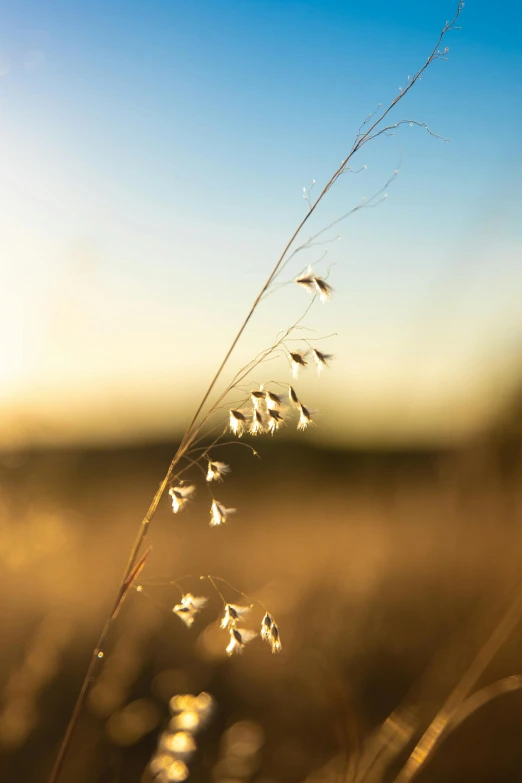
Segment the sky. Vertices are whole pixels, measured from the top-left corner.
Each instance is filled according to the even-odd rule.
[[[39,444],[109,442],[171,437],[182,431],[253,300],[309,205],[302,194],[316,180],[311,196],[316,195],[348,153],[361,122],[381,103],[384,108],[423,64],[456,5],[452,0],[355,3],[329,0],[101,1],[0,0],[0,449]],[[323,235],[325,243],[298,254],[288,268],[288,283],[263,302],[229,368],[234,371],[302,315],[311,300],[292,280],[309,262],[335,287],[331,302],[314,304],[303,323],[335,359],[319,379],[309,367],[298,384],[309,406],[320,410],[313,436],[343,444],[456,442],[489,425],[522,379],[522,220],[520,126],[522,107],[521,5],[468,1],[459,20],[461,28],[447,35],[448,60],[435,62],[392,113],[390,121],[409,119],[424,122],[447,142],[409,124],[368,144],[352,160],[357,173],[342,176],[306,225],[303,241],[390,184],[378,207],[361,209]],[[252,377],[254,383],[288,381],[288,362],[282,357]]]

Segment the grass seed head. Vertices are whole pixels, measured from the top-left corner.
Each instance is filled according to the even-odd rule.
[[[305,358],[307,352],[301,352],[297,351],[295,352],[289,352],[290,360],[291,365],[292,369],[293,378],[296,379],[300,368],[307,366],[307,362]]]
[[[262,390],[262,386],[259,390],[254,390],[250,393],[250,397],[253,405],[256,410],[259,409],[260,404],[265,401],[266,397],[266,392]]]
[[[251,607],[231,604],[227,604],[225,607],[225,612],[220,624],[220,627],[223,629],[235,627],[236,623],[244,616],[251,611]]]
[[[292,404],[297,407],[301,404],[300,403],[296,393],[292,386],[289,386],[289,398]]]
[[[184,622],[187,627],[191,627],[196,616],[206,604],[208,600],[206,597],[196,597],[189,593],[182,595],[180,603],[175,606],[172,611]]]
[[[210,526],[218,526],[226,523],[228,515],[233,513],[237,510],[234,508],[227,508],[216,500],[214,500],[211,507],[211,513]]]
[[[252,435],[262,434],[265,429],[265,424],[264,419],[262,414],[259,410],[255,409],[253,412],[252,421],[249,428],[249,433]]]
[[[282,415],[276,410],[268,409],[268,431],[273,435],[275,431],[279,429],[282,424],[284,424],[284,419]]]
[[[180,486],[180,485],[169,489],[169,495],[171,496],[173,512],[177,513],[183,509],[187,502],[193,495],[196,489],[195,485]]]
[[[209,461],[206,479],[207,482],[216,481],[223,481],[223,477],[231,472],[231,468],[226,463],[218,461]]]
[[[242,412],[238,410],[232,409],[229,412],[229,425],[232,432],[239,438],[243,435],[246,427],[246,418]]]
[[[297,284],[304,288],[310,293],[315,293],[316,289],[315,277],[313,275],[311,266],[309,266],[307,272],[304,274],[299,276],[295,281]]]
[[[274,409],[282,406],[282,401],[280,396],[272,392],[266,391],[266,404],[268,409]]]
[[[320,297],[320,300],[324,303],[331,298],[334,289],[326,282],[323,278],[315,276],[314,281],[316,289],[319,293]]]
[[[300,415],[297,427],[298,430],[305,430],[309,426],[313,424],[312,415],[309,409],[305,407],[302,403],[299,403],[299,407]]]
[[[270,641],[269,639],[271,645],[272,653],[276,653],[281,652],[282,648],[279,632],[278,628],[275,622],[272,622],[270,630]]]
[[[334,354],[327,354],[322,352],[317,349],[313,348],[312,350],[317,366],[318,374],[319,376],[323,368],[323,367],[327,367],[330,360],[334,358]]]
[[[266,641],[270,641],[270,632],[273,620],[270,614],[266,612],[261,623],[261,638]]]
[[[238,629],[234,627],[230,629],[230,640],[226,650],[227,654],[230,656],[234,654],[241,654],[245,645],[257,635],[254,631],[243,629]]]

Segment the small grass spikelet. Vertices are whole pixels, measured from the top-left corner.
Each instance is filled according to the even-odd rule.
[[[226,523],[228,515],[233,513],[237,510],[234,508],[227,508],[222,504],[216,500],[213,500],[211,508],[211,513],[210,526],[218,526]]]
[[[316,291],[316,287],[315,278],[312,272],[312,268],[309,266],[306,273],[296,278],[295,282],[302,287],[306,289],[309,293],[313,293]]]
[[[262,639],[265,641],[269,641],[270,637],[270,632],[272,624],[272,618],[270,614],[266,612],[262,620],[261,625],[261,630],[260,634]]]
[[[259,390],[254,390],[250,393],[250,397],[253,405],[256,410],[258,410],[261,403],[265,401],[266,397],[266,393],[261,386]]]
[[[267,408],[272,410],[278,407],[282,407],[282,401],[280,396],[272,392],[267,391],[265,400]]]
[[[265,424],[262,412],[256,409],[253,412],[252,421],[249,428],[249,433],[252,435],[262,434],[265,428]]]
[[[268,431],[273,435],[275,431],[277,431],[284,422],[283,416],[276,410],[268,409]]]
[[[225,629],[235,627],[236,623],[251,611],[251,607],[232,604],[226,604],[225,608],[225,612],[220,624],[221,629]]]
[[[187,627],[191,627],[196,616],[206,604],[208,600],[206,597],[196,597],[189,593],[182,595],[180,603],[175,606],[172,610],[184,623]]]
[[[171,495],[173,512],[177,513],[183,509],[187,502],[193,495],[196,489],[195,485],[180,486],[182,485],[168,489],[170,497]]]
[[[230,466],[223,462],[217,461],[210,461],[209,459],[206,480],[208,482],[214,481],[213,480],[221,482],[223,481],[223,477],[231,472]]]
[[[232,409],[229,412],[229,422],[230,430],[239,438],[241,438],[246,428],[247,421],[245,415],[238,410]]]
[[[291,404],[295,406],[295,407],[299,407],[300,403],[300,402],[295,391],[292,386],[289,386],[289,394],[288,394]]]
[[[230,656],[234,654],[241,654],[245,645],[250,641],[257,636],[257,633],[253,631],[244,629],[238,629],[235,627],[230,628],[230,640],[226,650],[227,654]]]
[[[294,351],[296,352],[289,352],[290,363],[292,368],[292,374],[294,379],[296,379],[298,375],[299,369],[307,366],[306,356],[306,352]]]
[[[267,612],[266,612],[261,623],[261,630],[260,635],[263,640],[270,644],[272,653],[276,653],[281,652],[282,647],[278,628],[272,616]]]
[[[320,296],[320,300],[324,303],[329,299],[330,299],[333,293],[333,289],[323,278],[315,276],[314,279],[315,286]]]
[[[274,621],[272,621],[270,632],[269,642],[271,646],[272,653],[277,653],[281,652],[282,648],[278,627]]]
[[[309,426],[313,424],[312,415],[309,409],[305,407],[302,403],[299,403],[299,410],[300,414],[299,419],[297,426],[297,430],[305,430]]]
[[[317,366],[318,376],[322,372],[323,367],[327,367],[330,360],[334,358],[334,354],[327,354],[320,351],[318,349],[312,348],[312,350]]]
[[[309,266],[307,272],[299,276],[295,281],[297,284],[304,288],[310,293],[318,293],[321,301],[324,303],[333,295],[333,288],[321,277],[314,274],[311,266]]]

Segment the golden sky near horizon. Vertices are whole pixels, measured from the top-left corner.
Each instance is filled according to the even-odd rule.
[[[156,291],[145,296],[142,287],[106,273],[91,246],[79,244],[69,249],[68,273],[32,282],[12,269],[10,296],[4,290],[0,318],[3,340],[0,407],[0,447],[8,449],[36,444],[91,443],[174,437],[184,428],[230,340],[249,301],[234,301],[234,290],[216,281],[210,287],[222,304],[213,313],[210,292],[202,287],[188,311],[183,296],[168,298],[157,280]],[[473,353],[473,329],[451,344],[451,328],[446,336],[448,351],[430,353],[429,329],[422,330],[422,339],[397,344],[397,335],[375,325],[373,331],[349,325],[349,334],[343,334],[336,324],[347,325],[343,292],[337,288],[331,301],[323,305],[317,302],[304,323],[317,330],[314,336],[338,334],[321,341],[322,349],[336,354],[331,366],[318,379],[314,369],[308,367],[295,384],[306,403],[320,412],[312,438],[343,443],[453,442],[485,426],[499,412],[518,380],[519,353],[495,355],[491,345]],[[309,302],[306,292],[290,286],[267,300],[229,365],[234,371],[271,342],[279,329],[295,321]],[[280,356],[267,367],[252,374],[253,383],[292,381],[288,362]],[[191,291],[189,268],[181,267],[178,277],[182,290]],[[438,342],[445,328],[435,318],[430,328]]]

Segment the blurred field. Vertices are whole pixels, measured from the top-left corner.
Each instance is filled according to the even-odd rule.
[[[498,434],[453,452],[347,453],[262,441],[260,461],[238,448],[226,454],[234,472],[215,496],[239,511],[224,530],[208,527],[208,500],[202,486],[193,505],[175,518],[165,498],[155,519],[150,540],[154,548],[143,575],[144,592],[133,591],[118,618],[106,648],[106,664],[79,727],[62,781],[148,781],[146,767],[168,714],[167,701],[174,693],[209,691],[218,705],[210,726],[200,738],[190,780],[283,782],[342,779],[346,756],[352,769],[367,737],[409,693],[417,707],[419,726],[432,716],[495,624],[509,591],[522,575],[522,449],[519,441]],[[43,452],[4,456],[0,494],[0,553],[4,586],[1,616],[0,778],[4,781],[45,781],[98,634],[114,595],[139,521],[173,453],[173,446],[158,445],[124,450]],[[514,691],[476,713],[445,741],[419,781],[522,781],[522,695]],[[183,582],[194,593],[212,596],[212,602],[189,630],[170,611],[180,592],[164,582],[188,574],[216,574],[266,604],[279,622],[284,648],[281,656],[272,656],[267,646],[255,639],[240,658],[224,656],[226,640],[213,622],[220,613],[220,601],[206,582]],[[522,630],[520,626],[485,673],[481,684],[521,671]],[[256,751],[243,764],[225,755],[224,731],[240,721],[256,733]]]

